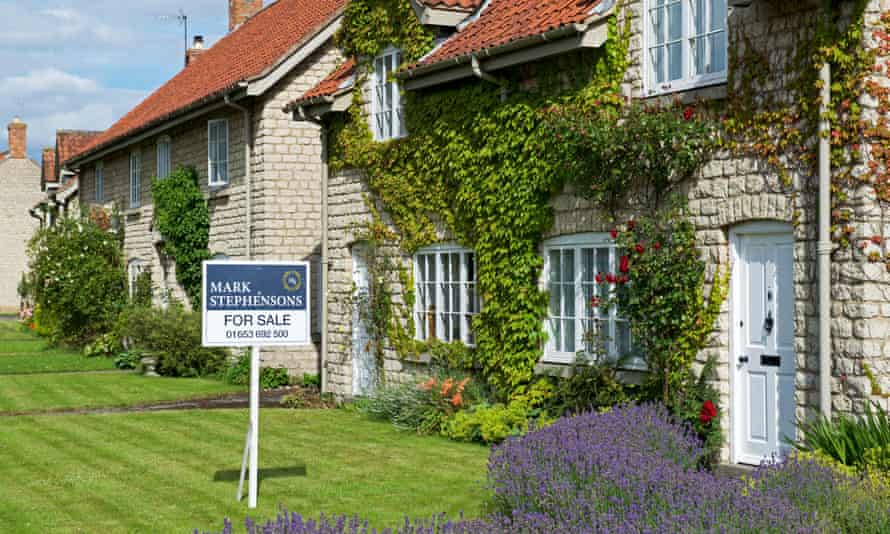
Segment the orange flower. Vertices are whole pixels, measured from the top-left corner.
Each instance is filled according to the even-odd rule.
[[[456,391],[458,394],[462,392],[469,381],[471,379],[468,377],[459,382]]]
[[[444,396],[442,397],[447,396],[453,385],[453,379],[449,378],[442,383],[441,395]]]
[[[451,400],[451,404],[455,407],[459,407],[462,403],[462,396],[460,392],[458,392]]]
[[[424,390],[428,391],[432,389],[435,385],[436,381],[435,378],[430,378],[428,381],[420,384],[419,387]]]

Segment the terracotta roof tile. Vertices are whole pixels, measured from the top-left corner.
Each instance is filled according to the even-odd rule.
[[[336,69],[319,83],[296,100],[290,103],[287,107],[291,109],[297,105],[319,100],[325,97],[334,95],[349,89],[353,86],[353,79],[356,69],[356,62],[355,58],[350,58]]]
[[[422,4],[427,6],[436,8],[438,7],[463,9],[472,10],[478,8],[483,2],[483,0],[417,0]]]
[[[104,133],[100,131],[87,131],[61,130],[57,132],[56,148],[58,161],[64,162],[82,150]]]
[[[278,0],[259,12],[242,25],[219,41],[128,113],[77,155],[81,156],[111,144],[164,121],[193,106],[212,99],[235,87],[241,82],[258,77],[275,66],[294,49],[339,15],[348,0]]]
[[[545,33],[552,30],[575,23],[582,23],[591,16],[591,11],[601,0],[491,0],[490,5],[482,11],[479,17],[446,41],[431,54],[419,62],[415,66],[429,65],[511,42],[523,38]]]

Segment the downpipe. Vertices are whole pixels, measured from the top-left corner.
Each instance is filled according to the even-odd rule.
[[[827,62],[822,65],[819,75],[822,86],[820,103],[819,146],[818,240],[817,245],[818,266],[819,320],[819,402],[821,414],[827,418],[831,418],[831,378],[832,368],[831,345],[831,259],[832,245],[830,231],[831,191],[830,146],[830,124],[828,116],[831,103],[831,65]]]

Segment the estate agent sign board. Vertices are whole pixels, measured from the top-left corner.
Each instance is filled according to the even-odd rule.
[[[247,433],[237,496],[237,500],[241,501],[245,472],[249,461],[248,507],[255,508],[257,503],[258,442],[260,351],[261,346],[303,345],[310,343],[310,295],[309,291],[310,273],[308,264],[304,262],[260,262],[206,261],[203,265],[202,300],[203,317],[202,326],[203,345],[218,347],[251,347],[250,382],[250,421]]]
[[[306,263],[209,261],[204,263],[203,300],[204,304],[203,345],[208,346],[241,347],[284,345],[301,345],[309,343],[310,322],[309,311],[309,268]]]

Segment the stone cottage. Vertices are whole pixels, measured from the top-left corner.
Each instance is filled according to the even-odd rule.
[[[817,412],[861,411],[868,401],[887,402],[882,392],[890,389],[890,350],[885,341],[890,325],[890,277],[884,260],[887,228],[882,203],[872,186],[855,186],[847,207],[831,209],[828,179],[831,147],[839,148],[843,134],[824,122],[821,141],[808,143],[809,157],[822,162],[810,172],[790,172],[785,185],[774,162],[800,158],[783,141],[773,159],[743,151],[721,150],[684,186],[703,256],[712,268],[732,265],[731,287],[706,356],[718,357],[717,382],[725,412],[726,461],[751,464],[787,448],[782,436],[795,436],[797,420]],[[378,57],[348,59],[316,86],[289,105],[297,125],[322,121],[333,133],[357,105],[375,142],[412,142],[403,120],[406,93],[418,99],[457,87],[473,85],[504,93],[542,90],[536,73],[555,67],[568,76],[615,38],[608,25],[613,18],[628,24],[626,68],[620,87],[624,98],[641,102],[732,105],[750,97],[751,107],[777,101],[795,107],[795,87],[804,72],[822,76],[820,87],[831,88],[831,72],[813,65],[812,54],[801,57],[799,45],[813,38],[815,22],[827,19],[818,2],[787,3],[764,0],[630,0],[622,3],[608,0],[410,0],[421,24],[435,37],[434,47],[414,64],[406,64],[397,45],[386,47]],[[355,305],[370,285],[365,228],[381,217],[391,232],[400,232],[369,188],[365,171],[335,166],[320,175],[329,209],[323,223],[322,262],[330,265],[325,300],[328,334],[324,365],[326,389],[346,396],[370,393],[378,371],[397,378],[424,368],[388,345],[381,363],[370,353],[366,325]],[[606,320],[613,339],[606,350],[617,353],[630,346],[628,327],[616,316],[600,318],[583,302],[594,270],[584,269],[583,257],[613,269],[615,259],[611,217],[568,189],[550,199],[554,221],[540,238],[541,288],[550,292],[549,312],[541,320],[548,339],[540,345],[540,371],[562,372],[582,347],[586,320]],[[474,252],[441,228],[440,243],[401,257],[410,276],[391,283],[393,302],[404,307],[405,283],[413,283],[414,339],[473,342],[472,317],[481,309]],[[827,26],[859,25],[864,31],[860,49],[876,52],[865,61],[881,62],[885,1],[872,0],[858,13],[854,2],[834,2],[838,15]],[[866,64],[860,90],[839,105],[862,108],[863,118],[879,125],[884,108],[879,96],[865,93],[864,86],[887,87],[885,76]],[[846,148],[864,154],[863,161],[847,161],[848,176],[863,176],[866,168],[885,168],[859,139]],[[827,99],[825,109],[839,103]]]
[[[285,104],[313,87],[343,60],[331,40],[338,27],[345,0],[280,0],[263,7],[262,0],[230,0],[229,7],[230,32],[206,50],[198,37],[185,68],[62,166],[81,175],[79,197],[83,204],[117,208],[121,214],[129,276],[132,281],[145,270],[151,273],[155,301],[160,304],[170,296],[184,300],[171,259],[162,254],[162,237],[153,229],[152,180],[162,179],[179,166],[195,168],[207,200],[211,218],[209,249],[216,259],[309,261],[318,270],[320,259],[321,208],[321,148],[317,125],[293,122],[283,110]],[[264,366],[288,368],[293,374],[318,373],[319,334],[316,330],[312,346],[263,352]],[[318,329],[318,313],[313,311],[313,325]]]
[[[60,217],[79,215],[79,176],[75,173],[61,167],[57,163],[61,161],[65,161],[85,147],[102,133],[97,131],[58,130],[56,134],[56,142],[54,147],[44,148],[42,152],[41,173],[41,188],[45,193],[45,198],[41,199],[31,210],[32,216],[40,218],[43,225],[51,225]]]
[[[39,221],[29,216],[28,210],[42,195],[40,187],[41,172],[40,166],[27,157],[27,125],[16,117],[8,126],[9,138],[9,149],[0,155],[0,214],[0,283],[0,312],[18,311],[20,304],[18,285],[27,267],[27,243],[39,227]]]

